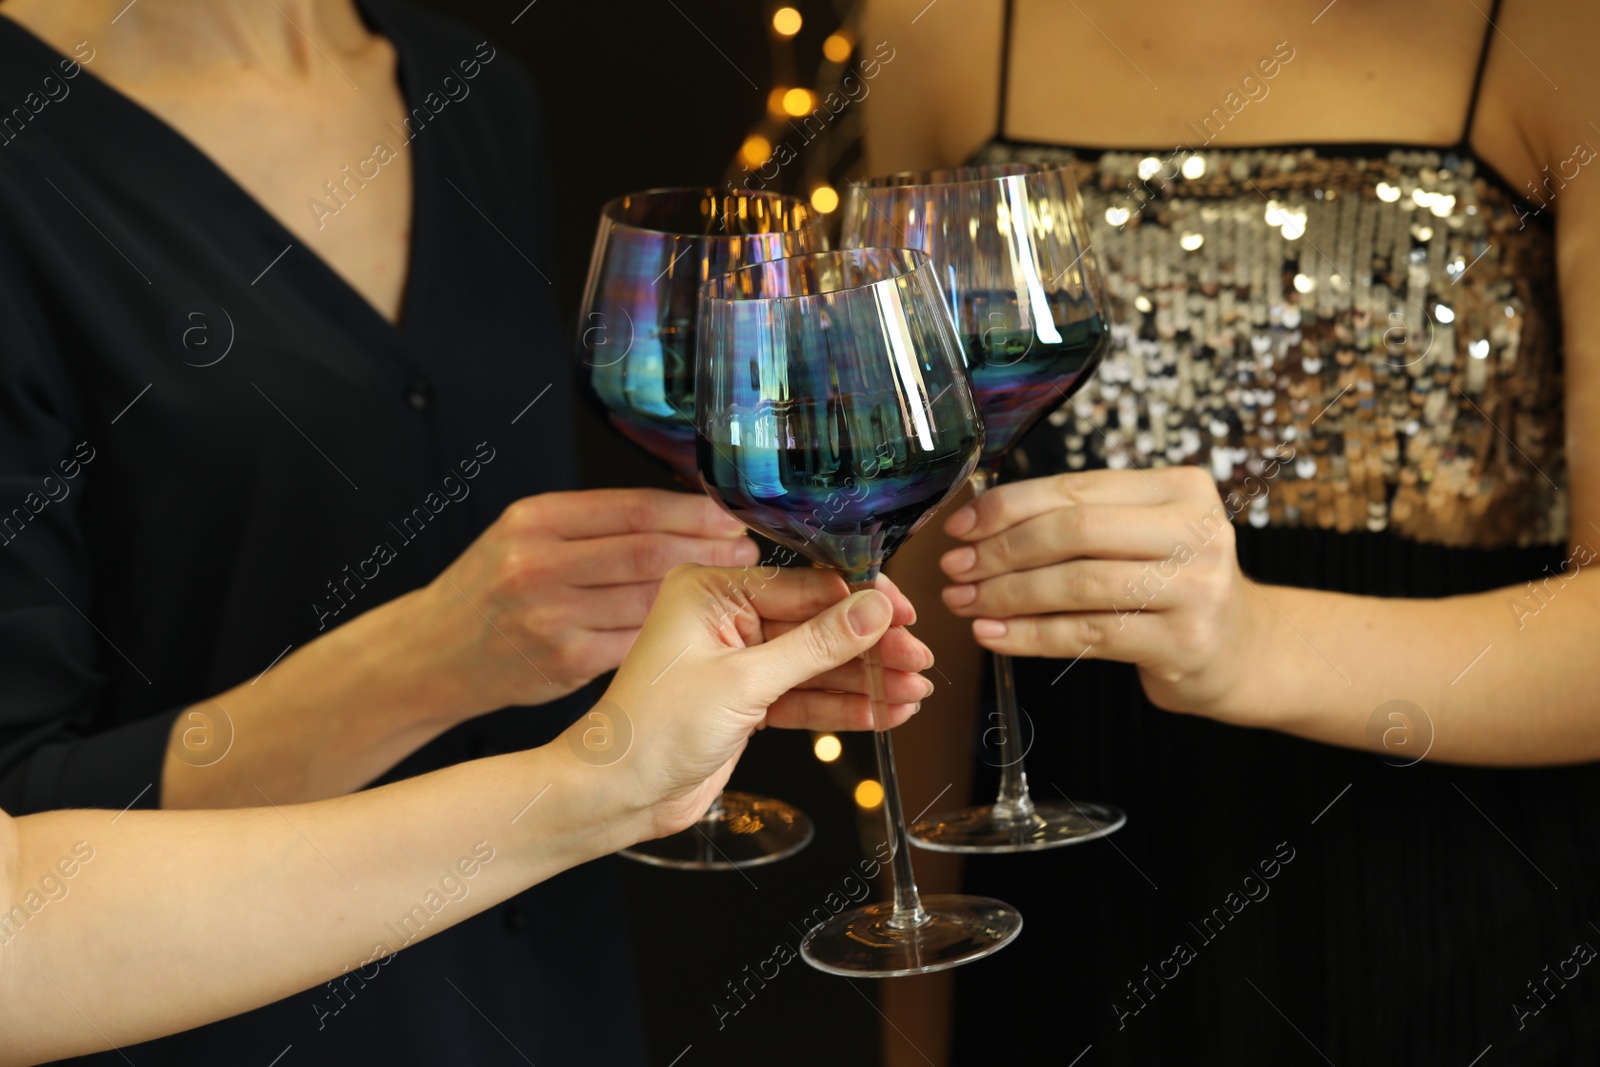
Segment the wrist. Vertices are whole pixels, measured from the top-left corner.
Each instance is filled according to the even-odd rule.
[[[1291,598],[1293,590],[1277,587],[1263,587],[1244,577],[1241,594],[1241,624],[1230,655],[1231,678],[1214,704],[1213,718],[1236,725],[1264,728],[1282,729],[1303,704],[1299,685],[1311,668],[1304,657],[1317,655],[1282,612],[1285,600]]]
[[[557,811],[545,815],[577,825],[591,858],[606,855],[656,835],[653,807],[638,782],[633,759],[625,742],[618,748],[596,745],[595,732],[610,729],[591,717],[605,712],[602,707],[587,713],[549,743],[530,753],[539,767],[530,778],[530,799],[548,784],[548,789],[529,814],[554,798]]]

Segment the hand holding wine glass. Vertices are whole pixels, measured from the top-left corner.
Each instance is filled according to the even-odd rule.
[[[996,653],[1070,659],[1087,656],[1136,664],[1149,699],[1166,710],[1201,713],[1232,722],[1227,709],[1253,705],[1239,697],[1265,652],[1257,636],[1272,631],[1261,616],[1273,609],[1249,590],[1237,560],[1234,527],[1211,472],[1194,466],[1144,471],[1087,471],[1016,482],[987,493],[945,520],[946,532],[969,545],[946,553],[940,564],[953,583],[941,595],[954,614],[973,619],[977,641]]]
[[[931,664],[931,653],[902,627],[910,606],[886,578],[881,587],[852,593],[838,576],[819,570],[772,568],[755,577],[749,569],[682,566],[667,576],[649,619],[608,688],[599,715],[608,707],[626,713],[631,737],[627,759],[639,804],[650,812],[655,837],[683,831],[698,821],[724,784],[751,733],[766,726],[832,731],[873,729],[875,721],[858,655],[880,642],[892,644],[895,663]],[[915,713],[925,690],[917,673],[898,669],[886,671],[891,702],[886,709],[890,725],[899,725]],[[581,736],[586,718],[572,727]]]
[[[652,488],[548,493],[515,502],[433,581],[387,605],[399,649],[390,657],[430,695],[429,704],[451,723],[507,706],[543,704],[569,694],[618,665],[638,634],[665,575],[677,565],[748,566],[758,562],[758,548],[736,524],[701,498]]]

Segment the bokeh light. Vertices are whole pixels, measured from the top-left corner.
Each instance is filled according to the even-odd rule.
[[[854,793],[854,799],[861,808],[870,810],[881,805],[884,799],[884,789],[878,781],[871,779],[863,779],[856,787]]]
[[[840,200],[838,193],[832,186],[824,184],[819,186],[812,191],[810,198],[811,205],[819,212],[825,214],[831,213],[838,208]]]

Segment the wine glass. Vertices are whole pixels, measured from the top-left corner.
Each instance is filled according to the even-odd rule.
[[[609,201],[602,209],[578,325],[579,382],[615,429],[669,466],[683,486],[700,491],[694,444],[694,370],[698,287],[707,279],[745,265],[825,247],[822,216],[798,199],[774,193],[717,190],[712,188],[666,188],[628,194]],[[813,838],[813,823],[804,813],[782,801],[731,790],[722,794],[690,829],[623,850],[622,856],[654,865],[701,870],[725,870],[776,861],[801,850]]]
[[[1069,170],[1055,166],[1010,163],[885,176],[852,185],[845,211],[843,244],[848,248],[900,244],[926,250],[935,264],[943,301],[962,339],[976,399],[987,429],[982,459],[970,479],[975,497],[997,482],[1004,459],[1038,421],[1065,402],[1086,382],[1109,346],[1110,332],[1101,276],[1087,239],[1080,198]],[[920,846],[943,851],[981,853],[1029,851],[1067,845],[1111,834],[1127,821],[1121,810],[1098,802],[1032,798],[1023,763],[1025,749],[1010,657],[993,655],[997,709],[993,714],[1000,737],[998,794],[993,804],[940,813],[918,821],[910,830]]]
[[[701,475],[710,497],[757,532],[842,575],[853,591],[872,587],[885,560],[962,485],[977,465],[984,439],[958,343],[924,253],[906,249],[862,249],[778,259],[711,280],[702,288],[696,388],[697,449]],[[993,899],[958,895],[920,897],[913,876],[888,724],[880,656],[875,648],[864,655],[890,843],[893,900],[848,910],[808,931],[800,952],[814,968],[847,976],[888,977],[946,969],[993,953],[1017,935],[1022,919],[1012,907]]]
[[[578,330],[579,382],[614,428],[648,452],[667,463],[682,485],[699,492],[693,426],[695,346],[698,288],[707,279],[750,264],[826,248],[822,216],[799,199],[771,192],[732,192],[702,187],[652,189],[619,196],[603,206],[580,310]]]

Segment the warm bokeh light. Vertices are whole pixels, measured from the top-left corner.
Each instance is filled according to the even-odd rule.
[[[854,798],[859,807],[866,809],[873,809],[882,804],[884,797],[884,790],[880,783],[871,779],[864,779],[855,787]]]
[[[811,205],[819,212],[826,214],[830,213],[838,208],[840,199],[836,190],[831,185],[821,185],[812,191],[810,198]]]
[[[825,56],[829,61],[840,64],[845,63],[849,58],[853,49],[853,45],[849,38],[839,33],[834,33],[823,42],[823,51]]]
[[[809,114],[815,105],[815,97],[810,91],[804,88],[794,88],[787,91],[782,98],[783,110],[791,116],[799,117]]]
[[[758,166],[767,161],[771,154],[772,148],[770,141],[760,134],[752,134],[744,142],[740,150],[741,159],[747,166]]]
[[[799,11],[792,7],[784,6],[774,12],[772,23],[775,31],[782,36],[791,37],[798,33],[802,25],[802,17]]]
[[[768,102],[768,111],[774,115],[785,115],[784,104],[784,96],[789,91],[786,87],[780,86],[775,88],[769,93]]]
[[[842,752],[842,743],[836,735],[824,733],[818,736],[814,743],[814,752],[818,759],[824,762],[832,762],[838,759]]]

